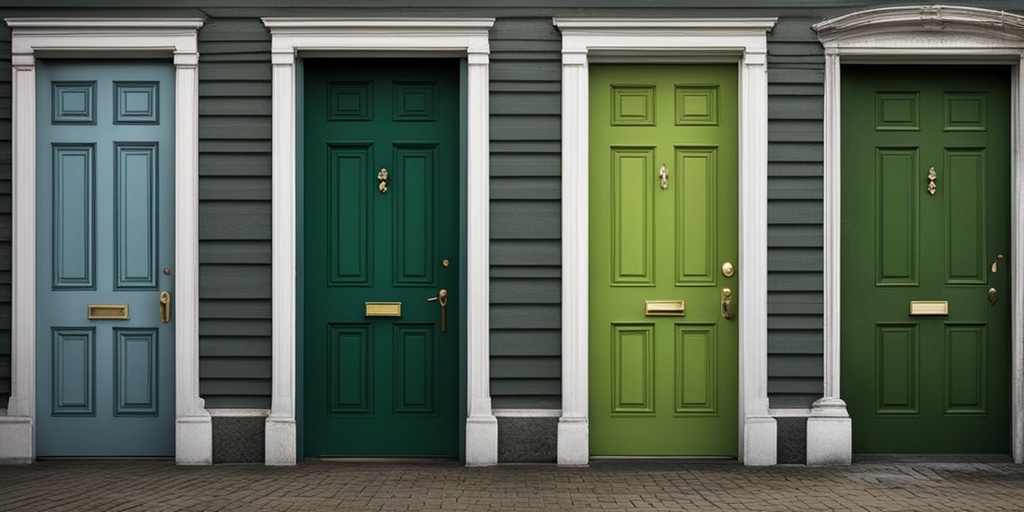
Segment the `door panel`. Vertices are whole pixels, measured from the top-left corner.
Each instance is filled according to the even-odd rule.
[[[304,284],[304,455],[457,455],[458,336],[459,245],[458,62],[379,60],[309,60],[305,63]],[[368,310],[370,302],[400,303],[400,316],[376,316]],[[427,302],[444,288],[449,292],[444,315],[439,300]]]
[[[173,456],[174,447],[174,325],[161,323],[159,312],[160,291],[173,293],[174,215],[174,71],[171,63],[131,62],[43,61],[37,67],[37,256],[37,453],[41,456]],[[110,305],[109,312],[125,311],[125,319],[89,319],[89,305]]]
[[[722,264],[737,259],[737,74],[735,66],[597,66],[591,66],[590,187],[590,427],[592,455],[737,455],[737,320],[725,320],[721,314],[723,287],[737,293],[737,279],[722,275]],[[683,316],[645,315],[647,301],[683,300]]]
[[[1009,257],[1009,71],[1001,68],[965,68],[844,66],[842,132],[842,388],[853,422],[853,450],[860,453],[1009,453],[1009,267],[1004,260]],[[911,304],[915,301],[943,301],[949,314],[914,315]],[[997,302],[990,304],[988,289],[996,290]]]

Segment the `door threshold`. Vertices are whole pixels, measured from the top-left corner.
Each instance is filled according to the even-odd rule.
[[[459,462],[455,458],[440,456],[435,457],[425,456],[321,456],[317,458],[309,458],[306,460],[318,460],[328,462],[351,463],[377,463],[400,464],[450,464]]]
[[[38,461],[170,461],[172,462],[176,459],[172,456],[40,456],[35,459]]]
[[[731,464],[738,463],[738,458],[730,456],[590,456],[590,464],[634,462],[635,463],[700,463]]]
[[[852,463],[1008,463],[1013,462],[1012,456],[1008,454],[853,454]]]

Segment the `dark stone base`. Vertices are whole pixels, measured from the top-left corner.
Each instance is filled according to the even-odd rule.
[[[213,442],[213,463],[263,463],[265,452],[265,427],[266,419],[262,417],[220,417],[214,416],[212,420]]]
[[[558,417],[498,417],[498,463],[557,463],[557,433]]]
[[[806,436],[807,426],[807,417],[776,417],[778,434],[777,443],[777,463],[782,464],[806,464],[806,458],[807,440]]]

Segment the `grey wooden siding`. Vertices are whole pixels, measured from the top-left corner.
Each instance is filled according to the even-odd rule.
[[[498,18],[491,32],[491,338],[491,391],[494,408],[560,408],[560,257],[560,108],[560,36],[549,18]]]
[[[769,150],[768,213],[768,353],[769,396],[772,407],[807,406],[822,395],[823,299],[823,181],[823,95],[824,63],[823,50],[810,26],[822,18],[816,17],[787,17],[781,19],[769,37],[769,102],[768,106]]]
[[[271,129],[270,36],[258,17],[232,18],[209,18],[199,34],[200,240],[200,392],[209,407],[269,407],[271,388]]]

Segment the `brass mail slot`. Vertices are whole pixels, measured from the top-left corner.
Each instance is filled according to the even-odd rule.
[[[645,316],[685,316],[685,305],[683,300],[647,300],[645,303]]]
[[[910,301],[910,316],[948,316],[948,301]]]
[[[87,304],[87,318],[90,320],[129,320],[129,315],[128,304]]]
[[[401,317],[402,313],[402,302],[365,302],[365,317]]]

